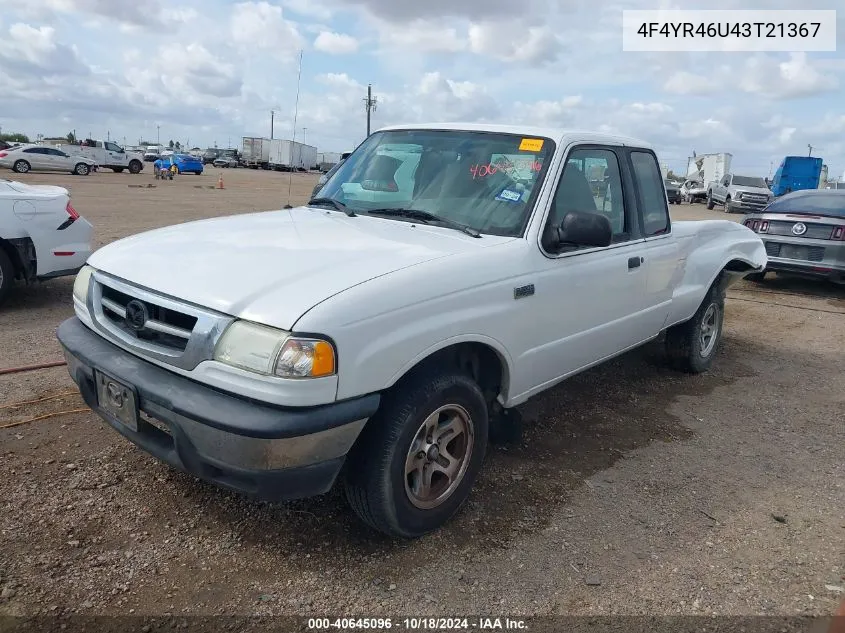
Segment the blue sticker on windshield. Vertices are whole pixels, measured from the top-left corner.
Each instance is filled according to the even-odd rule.
[[[514,191],[506,188],[499,193],[496,197],[496,200],[500,201],[515,202],[520,202],[522,197],[522,193],[518,191]]]

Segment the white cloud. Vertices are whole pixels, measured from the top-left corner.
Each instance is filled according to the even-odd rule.
[[[561,48],[561,43],[556,34],[547,26],[524,26],[510,22],[472,24],[469,29],[470,48],[475,54],[488,55],[500,60],[510,62],[520,62],[532,64],[542,64],[555,60]]]
[[[772,99],[786,99],[819,95],[836,89],[840,86],[835,74],[836,66],[827,65],[824,72],[804,53],[791,53],[788,60],[780,61],[773,55],[750,55],[740,64],[723,64],[714,67],[707,73],[676,72],[664,83],[663,88],[668,92],[684,95],[709,94],[723,93],[727,90],[762,96]]]
[[[243,54],[253,54],[258,51],[282,58],[292,59],[294,53],[303,47],[304,43],[295,23],[285,19],[282,8],[262,0],[258,2],[243,2],[235,4],[232,9],[230,28],[233,43],[238,46]]]
[[[319,51],[331,54],[350,54],[357,51],[359,45],[357,40],[351,36],[333,32],[323,31],[317,37],[314,42],[314,48]]]
[[[780,130],[778,135],[778,139],[780,143],[785,145],[790,143],[797,129],[793,127],[786,127]]]
[[[383,22],[377,22],[377,27],[381,41],[386,47],[398,49],[402,51],[413,51],[417,54],[434,53],[453,53],[466,50],[469,44],[467,37],[460,35],[457,28],[443,25],[441,21],[435,22],[420,20],[415,20],[405,24],[398,24]]]

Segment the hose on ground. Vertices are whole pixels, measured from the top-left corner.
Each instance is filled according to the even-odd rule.
[[[64,366],[68,363],[65,361],[55,361],[33,365],[12,368],[0,369],[0,375],[19,373],[36,370],[57,367]]]

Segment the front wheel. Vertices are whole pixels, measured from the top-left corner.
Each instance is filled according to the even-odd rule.
[[[378,412],[368,423],[350,454],[344,484],[347,499],[352,508],[365,523],[390,536],[414,539],[438,528],[450,519],[466,500],[483,462],[488,438],[488,409],[482,392],[472,378],[456,371],[440,370],[411,377],[386,395]]]
[[[713,199],[712,196],[712,192],[708,192],[707,197],[707,204],[706,206],[708,210],[710,210],[714,209],[715,204]]]
[[[670,328],[666,334],[666,349],[669,362],[677,370],[695,374],[702,373],[710,369],[721,339],[724,314],[724,294],[718,287],[718,280],[708,293],[695,314],[689,321]]]
[[[724,212],[727,213],[731,213],[730,201],[730,197],[726,197],[724,204]]]
[[[73,171],[74,174],[82,176],[87,176],[90,172],[90,168],[87,164],[83,163],[78,163],[75,167]]]

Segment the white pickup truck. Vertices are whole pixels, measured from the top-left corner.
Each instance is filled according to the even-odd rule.
[[[142,153],[125,151],[121,146],[109,141],[97,140],[95,141],[88,141],[89,145],[68,145],[60,147],[66,152],[77,155],[85,156],[94,160],[99,167],[108,168],[118,173],[128,170],[132,175],[142,172],[144,157]]]
[[[754,177],[742,176],[728,173],[724,175],[721,180],[708,183],[707,200],[707,208],[712,210],[717,203],[723,205],[725,213],[741,212],[746,214],[760,212],[770,203],[774,200],[774,195],[768,187],[765,180],[760,177]]]
[[[731,221],[671,222],[657,155],[647,144],[628,138],[537,128],[440,124],[384,128],[366,139],[304,207],[206,220],[160,229],[117,241],[95,252],[73,286],[75,314],[57,330],[72,375],[88,405],[125,437],[165,462],[213,483],[271,501],[322,494],[341,481],[353,510],[369,525],[390,535],[413,538],[441,526],[465,501],[481,467],[491,430],[508,428],[514,407],[572,375],[665,334],[669,361],[680,370],[703,373],[712,363],[721,337],[725,288],[737,278],[764,270],[768,259],[759,235]]]

